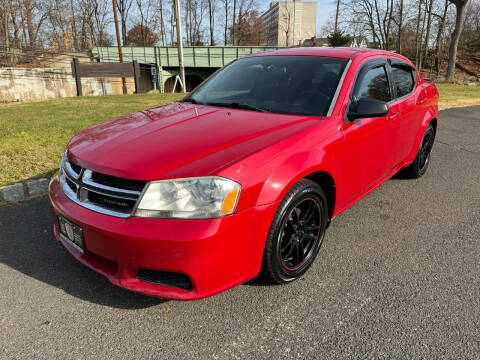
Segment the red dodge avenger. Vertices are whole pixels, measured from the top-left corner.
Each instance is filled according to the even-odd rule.
[[[260,275],[271,283],[280,284],[291,282],[304,274],[317,257],[330,221],[400,171],[407,177],[420,178],[428,168],[438,120],[438,93],[433,85],[426,82],[408,59],[386,51],[345,48],[295,48],[257,54],[236,60],[217,72],[181,101],[119,117],[81,131],[70,140],[61,161],[59,173],[51,180],[49,192],[54,215],[54,235],[79,261],[108,278],[113,284],[144,294],[173,299],[196,299],[219,293]]]

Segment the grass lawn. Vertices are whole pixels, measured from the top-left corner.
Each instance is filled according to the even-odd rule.
[[[183,94],[141,94],[137,95],[118,95],[106,96],[65,98],[39,102],[4,104],[0,106],[0,186],[34,177],[51,175],[58,167],[61,154],[67,142],[75,133],[84,128],[120,115],[151,107],[168,103],[183,97]]]
[[[443,82],[439,83],[435,83],[439,92],[439,108],[444,109],[454,107],[473,105],[480,105],[480,86],[472,86],[460,84]]]
[[[79,130],[99,122],[107,120],[113,117],[146,108],[171,102],[183,96],[179,94],[143,94],[139,95],[122,95],[89,97],[67,98],[38,102],[8,104],[0,105],[0,186],[39,176],[49,176],[57,169],[60,159],[60,155],[69,139]],[[471,86],[447,83],[437,84],[440,94],[440,108],[480,104],[480,86]]]

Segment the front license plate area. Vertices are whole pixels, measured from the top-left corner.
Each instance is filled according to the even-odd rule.
[[[59,229],[61,236],[78,250],[83,253],[84,251],[83,232],[81,228],[77,225],[71,222],[62,216],[57,214],[59,226]]]

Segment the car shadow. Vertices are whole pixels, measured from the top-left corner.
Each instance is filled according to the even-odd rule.
[[[162,299],[141,295],[118,287],[110,283],[107,279],[81,264],[54,238],[52,226],[52,217],[48,201],[46,197],[28,201],[13,205],[0,206],[0,262],[17,271],[43,282],[56,287],[77,298],[94,303],[114,308],[129,309],[139,309],[154,306],[167,301]],[[17,286],[24,286],[20,282]]]

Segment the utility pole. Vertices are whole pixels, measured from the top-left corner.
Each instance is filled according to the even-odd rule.
[[[336,34],[338,27],[338,22],[339,12],[340,4],[340,0],[337,0],[336,12],[335,21],[335,26],[334,31]]]
[[[123,63],[122,47],[121,42],[119,29],[117,13],[117,7],[116,0],[112,0],[113,6],[113,11],[114,19],[116,34],[118,50],[119,58],[120,63]],[[126,78],[122,77],[122,90],[123,94],[126,94],[127,92],[126,84],[125,79]]]
[[[178,58],[179,66],[179,71],[182,89],[182,93],[186,93],[185,80],[185,76],[183,60],[183,48],[182,41],[181,24],[180,7],[179,0],[174,0],[175,8],[175,18],[177,37]]]

